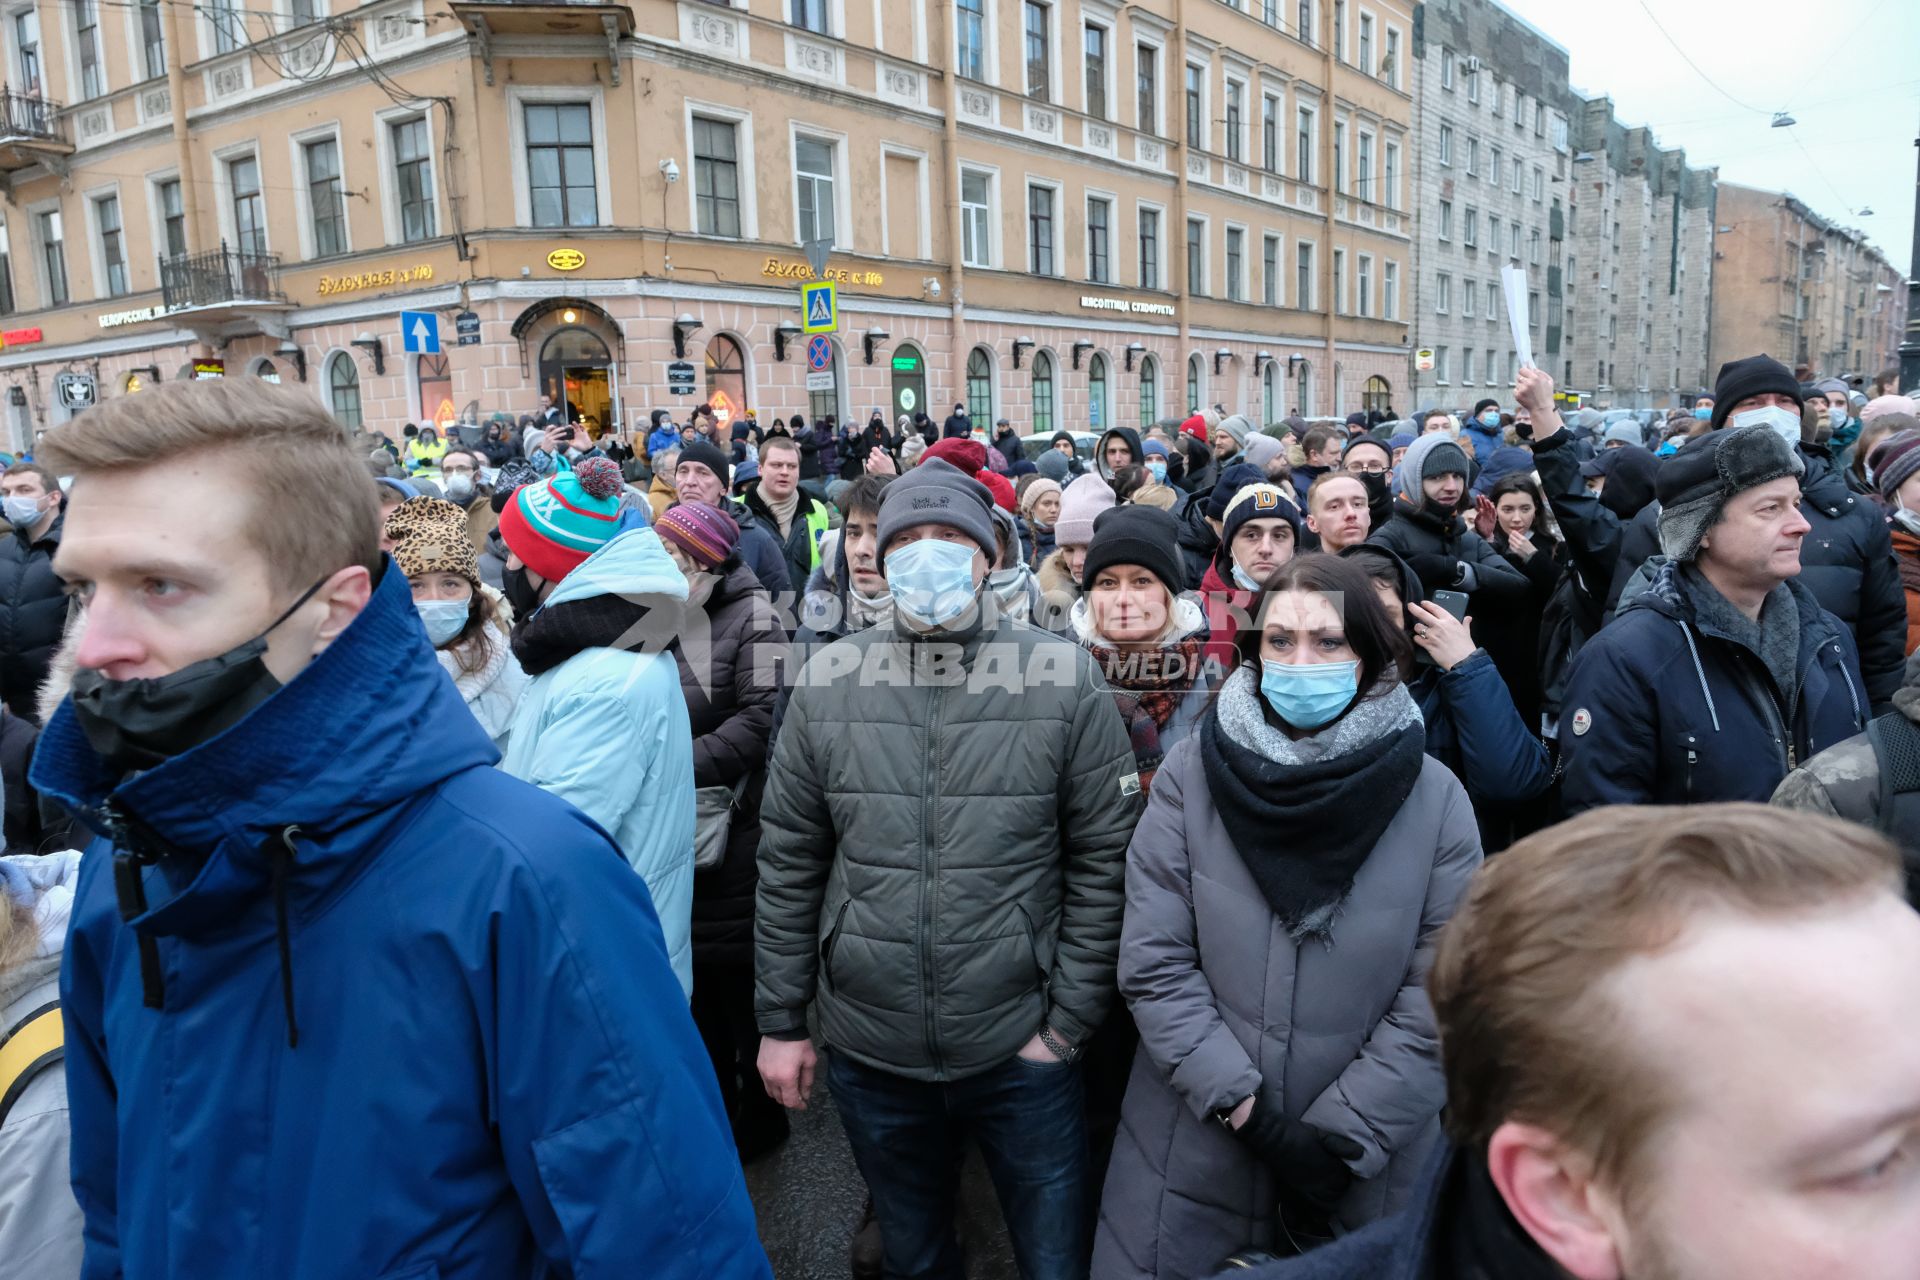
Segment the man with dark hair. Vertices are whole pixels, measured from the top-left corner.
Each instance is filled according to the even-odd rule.
[[[808,494],[800,485],[802,447],[793,440],[782,436],[764,440],[758,450],[758,478],[744,487],[740,498],[757,519],[775,534],[782,551],[790,584],[806,584],[820,561],[820,540],[832,525],[832,515],[826,503]]]
[[[71,692],[41,734],[32,781],[100,831],[80,870],[61,986],[75,1192],[86,1218],[84,1276],[358,1280],[376,1276],[770,1276],[712,1073],[645,889],[605,832],[568,805],[494,767],[499,755],[434,657],[404,574],[379,551],[373,487],[333,418],[311,397],[251,378],[169,383],[101,404],[46,437],[48,464],[75,478],[57,569],[83,602]]]
[[[0,697],[13,714],[38,725],[37,695],[46,678],[52,654],[59,645],[69,603],[63,586],[53,569],[53,561],[62,537],[65,496],[52,471],[35,462],[14,462],[0,478],[0,502],[11,531],[0,544]]]
[[[1609,808],[1545,830],[1488,859],[1441,937],[1429,980],[1447,1086],[1446,1130],[1454,1146],[1410,1209],[1297,1258],[1248,1273],[1259,1280],[1911,1280],[1920,1252],[1920,1178],[1913,1172],[1920,1094],[1920,918],[1901,898],[1894,850],[1871,832],[1833,819],[1739,803],[1678,809]]]
[[[1344,437],[1332,428],[1322,426],[1310,429],[1301,441],[1304,463],[1291,469],[1291,480],[1296,492],[1298,509],[1306,510],[1308,505],[1308,493],[1314,481],[1334,468],[1340,460]]]

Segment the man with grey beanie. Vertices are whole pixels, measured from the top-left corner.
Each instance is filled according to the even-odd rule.
[[[1127,844],[1144,801],[1131,743],[1099,667],[1082,647],[1001,615],[986,584],[997,543],[989,490],[976,480],[935,458],[888,485],[878,513],[878,539],[894,619],[821,648],[800,670],[778,739],[763,803],[755,927],[760,1072],[770,1095],[787,1107],[806,1107],[818,1061],[807,1024],[810,1006],[829,1051],[825,1075],[853,1151],[872,1194],[889,1276],[959,1276],[962,1266],[954,1230],[956,1174],[969,1138],[986,1152],[1024,1280],[1085,1277],[1096,1188],[1089,1170],[1079,1053],[1114,1002]]]
[[[1624,592],[1621,610],[1578,654],[1570,672],[1562,710],[1563,799],[1568,814],[1605,804],[1677,804],[1719,801],[1765,801],[1786,774],[1814,754],[1853,735],[1864,725],[1868,706],[1852,633],[1799,582],[1801,545],[1811,525],[1799,511],[1803,458],[1772,426],[1763,424],[1718,430],[1691,440],[1656,472],[1661,554],[1644,567],[1645,590]]]

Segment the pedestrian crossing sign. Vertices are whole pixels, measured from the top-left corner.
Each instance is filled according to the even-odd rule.
[[[836,332],[839,328],[837,301],[837,287],[834,281],[822,281],[803,284],[801,290],[802,297],[803,333],[810,334]]]

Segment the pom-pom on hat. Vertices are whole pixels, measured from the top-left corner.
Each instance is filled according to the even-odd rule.
[[[519,488],[501,513],[499,528],[509,550],[533,571],[548,581],[559,581],[619,532],[619,499],[624,483],[618,466],[604,457],[583,459],[569,467],[564,459],[559,460],[560,470],[545,480]]]

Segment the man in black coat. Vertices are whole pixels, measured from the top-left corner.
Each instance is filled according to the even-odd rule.
[[[1470,594],[1473,611],[1519,601],[1528,591],[1527,579],[1462,520],[1456,509],[1467,488],[1469,462],[1464,451],[1447,434],[1435,432],[1421,437],[1409,448],[1396,472],[1393,518],[1369,535],[1368,542],[1386,547],[1411,565],[1429,596],[1434,590],[1454,590]]]
[[[946,419],[941,434],[941,438],[971,438],[972,424],[964,403],[957,403],[952,414]]]
[[[52,472],[33,462],[16,462],[0,478],[0,496],[11,531],[0,543],[0,698],[12,713],[38,725],[37,696],[62,635],[68,606],[64,587],[51,565],[62,535],[64,494]]]
[[[1408,1209],[1288,1261],[1221,1273],[1256,1280],[1825,1280],[1910,1280],[1920,1247],[1920,1194],[1911,1172],[1912,1116],[1920,1107],[1919,917],[1898,897],[1898,858],[1873,832],[1832,818],[1729,804],[1680,811],[1631,809],[1589,814],[1523,840],[1488,864],[1442,935],[1428,981],[1447,1086],[1446,1131],[1456,1146],[1436,1161]]]

